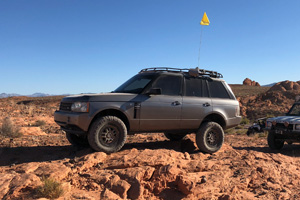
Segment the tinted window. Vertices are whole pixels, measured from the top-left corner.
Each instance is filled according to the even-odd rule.
[[[154,84],[152,88],[160,88],[162,93],[162,95],[181,95],[181,89],[182,77],[180,76],[162,76],[158,78],[158,79]]]
[[[206,85],[206,81],[203,79],[191,77],[186,77],[185,82],[185,95],[188,96],[204,97],[208,97],[207,87]]]
[[[147,74],[148,75],[142,74],[140,74],[133,77],[127,81],[115,90],[114,92],[123,93],[137,93],[137,94],[143,91],[144,88],[153,80],[155,76],[152,74],[153,75]]]
[[[208,83],[210,94],[211,97],[214,98],[226,98],[230,99],[230,97],[226,89],[221,81],[215,81],[209,80]]]
[[[295,116],[300,116],[300,104],[294,104],[294,105],[289,112],[288,115]]]

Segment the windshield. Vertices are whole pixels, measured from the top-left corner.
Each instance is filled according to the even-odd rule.
[[[300,116],[300,104],[294,104],[288,113],[288,115],[293,116]]]
[[[114,91],[112,92],[119,93],[133,93],[137,94],[141,93],[146,86],[154,79],[155,75],[156,74],[138,74],[127,81],[119,87]]]

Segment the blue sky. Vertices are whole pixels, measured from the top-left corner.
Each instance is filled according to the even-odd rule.
[[[231,84],[240,84],[247,77],[262,84],[267,84],[285,80],[300,81],[300,0],[225,0],[105,0],[0,0],[0,92],[10,93],[29,94],[40,92],[52,94],[73,94],[89,92],[105,92],[113,90],[143,68],[152,67],[166,67],[193,68],[198,66],[198,57],[201,28],[199,24],[205,11],[210,21],[210,25],[203,27],[200,60],[200,68],[218,71],[223,74],[226,81]]]

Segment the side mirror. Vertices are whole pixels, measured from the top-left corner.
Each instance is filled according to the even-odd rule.
[[[146,93],[149,95],[159,95],[163,92],[161,92],[161,88],[152,88]]]

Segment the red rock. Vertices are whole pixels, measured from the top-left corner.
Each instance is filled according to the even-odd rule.
[[[58,181],[62,180],[62,179],[66,178],[71,171],[72,170],[64,165],[65,164],[59,163],[41,163],[38,168],[34,171],[34,175],[35,174],[41,177],[43,176],[52,178]]]
[[[8,174],[2,173],[0,175],[0,199],[4,199],[2,198],[7,194],[10,189],[10,184],[12,180],[16,175],[12,174]]]
[[[111,200],[119,200],[121,199],[118,195],[107,189],[106,189],[101,193],[100,198],[100,199]]]
[[[252,86],[259,86],[261,85],[257,82],[248,78],[246,78],[245,80],[244,78],[243,85]]]
[[[288,81],[282,81],[284,82],[280,82],[276,84],[268,90],[271,91],[289,91],[296,90],[296,91],[300,90],[300,81],[296,82]]]
[[[107,156],[107,154],[103,152],[94,152],[96,153],[92,153],[85,156],[81,159],[79,161],[78,166],[80,171],[88,169],[99,163],[103,163]]]
[[[110,189],[110,190],[116,194],[118,194],[121,198],[126,199],[127,197],[127,191],[130,189],[131,185],[127,182],[124,180],[120,179],[120,177],[116,175],[113,175],[105,186]]]
[[[247,85],[251,86],[252,85],[252,81],[248,78],[246,78],[245,80],[244,78],[243,85]]]
[[[178,176],[176,181],[178,186],[178,190],[187,195],[192,193],[192,189],[194,188],[196,183],[189,179],[189,178],[190,177],[181,175],[179,176]]]
[[[25,189],[30,190],[30,189],[32,190],[36,188],[42,184],[40,178],[33,174],[18,174],[11,180],[10,185],[9,194],[11,199],[17,199],[19,195],[20,192]]]

